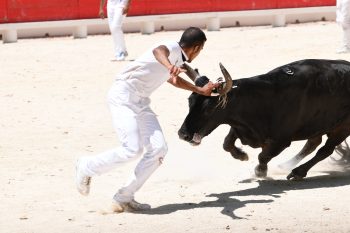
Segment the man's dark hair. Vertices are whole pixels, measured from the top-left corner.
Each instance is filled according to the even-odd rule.
[[[204,43],[207,39],[205,33],[200,29],[196,27],[189,27],[184,31],[182,35],[179,43],[181,47],[185,47],[186,48],[204,44]]]

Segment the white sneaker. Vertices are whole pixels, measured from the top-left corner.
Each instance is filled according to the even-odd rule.
[[[143,204],[133,200],[129,202],[119,202],[113,199],[112,206],[112,212],[118,212],[116,213],[126,212],[131,211],[129,212],[136,211],[143,211],[151,209],[151,206],[147,204]]]
[[[83,160],[84,159],[78,159],[76,165],[76,186],[79,193],[85,196],[87,196],[89,193],[90,189],[91,177],[84,174],[81,170],[81,164]]]
[[[121,52],[120,54],[116,56],[115,60],[118,61],[124,61],[127,55],[128,55],[127,52]]]

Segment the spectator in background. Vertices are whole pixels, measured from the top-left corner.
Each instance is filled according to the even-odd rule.
[[[114,47],[114,57],[113,61],[124,61],[128,55],[125,43],[124,35],[122,29],[122,24],[128,12],[130,3],[131,0],[108,0],[107,5],[107,12],[109,28],[113,39]],[[106,0],[100,0],[100,5],[99,14],[102,19],[106,18],[103,10]]]
[[[336,16],[336,20],[342,28],[343,34],[343,36],[342,43],[340,47],[337,51],[337,53],[349,53],[350,51],[350,0],[337,0],[336,5],[337,3]]]

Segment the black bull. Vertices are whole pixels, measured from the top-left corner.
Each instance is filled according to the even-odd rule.
[[[226,124],[231,127],[222,147],[234,157],[243,160],[249,159],[245,152],[235,146],[236,139],[240,139],[243,145],[248,145],[254,148],[263,148],[258,157],[259,163],[255,169],[256,176],[263,177],[267,176],[267,165],[270,160],[282,152],[285,148],[289,147],[292,141],[303,140],[308,140],[304,147],[296,157],[294,165],[304,157],[316,149],[322,140],[322,135],[328,135],[327,140],[312,159],[293,169],[287,177],[289,179],[302,179],[315,164],[332,154],[336,146],[346,139],[350,132],[350,62],[339,60],[328,60],[308,59],[294,62],[274,69],[268,73],[249,78],[233,80],[233,85],[225,96],[213,97],[204,96],[192,93],[189,98],[189,111],[178,133],[180,138],[195,144],[200,144],[202,138],[208,135],[221,124]],[[226,98],[226,105],[219,104],[219,98]],[[203,76],[196,80],[204,86],[203,79],[209,80]],[[222,67],[225,78],[230,74]]]

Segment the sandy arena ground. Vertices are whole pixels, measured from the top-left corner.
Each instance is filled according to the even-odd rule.
[[[228,126],[221,126],[204,140],[199,147],[193,147],[178,138],[177,132],[188,111],[187,98],[190,93],[165,84],[152,96],[152,105],[159,118],[169,145],[169,152],[163,164],[137,194],[137,200],[151,204],[153,209],[144,213],[101,214],[110,204],[112,196],[127,178],[135,165],[135,161],[104,175],[93,178],[91,192],[88,197],[81,196],[76,190],[74,180],[76,159],[83,155],[93,155],[118,145],[112,126],[106,102],[106,94],[116,74],[127,62],[112,62],[112,43],[110,35],[99,35],[75,40],[70,37],[33,39],[21,39],[16,43],[0,45],[0,104],[2,111],[0,123],[0,199],[0,233],[7,233],[98,233],[154,233],[275,232],[285,233],[300,232],[316,233],[327,232],[350,233],[350,174],[345,167],[333,165],[330,158],[316,165],[303,182],[287,181],[286,177],[289,171],[279,171],[277,164],[288,159],[300,149],[304,142],[295,142],[277,158],[270,163],[269,179],[257,180],[252,176],[259,150],[244,146],[250,157],[249,162],[242,162],[234,159],[222,149],[223,140],[228,130]],[[206,32],[208,40],[204,50],[192,64],[214,81],[220,74],[218,62],[224,63],[234,78],[242,78],[264,73],[280,65],[300,59],[310,58],[341,59],[350,60],[350,55],[335,53],[342,37],[340,28],[335,22],[319,22],[274,28],[270,26],[226,28],[216,32]],[[125,35],[130,59],[134,59],[156,41],[178,40],[182,31],[174,31],[143,35],[136,33]]]

